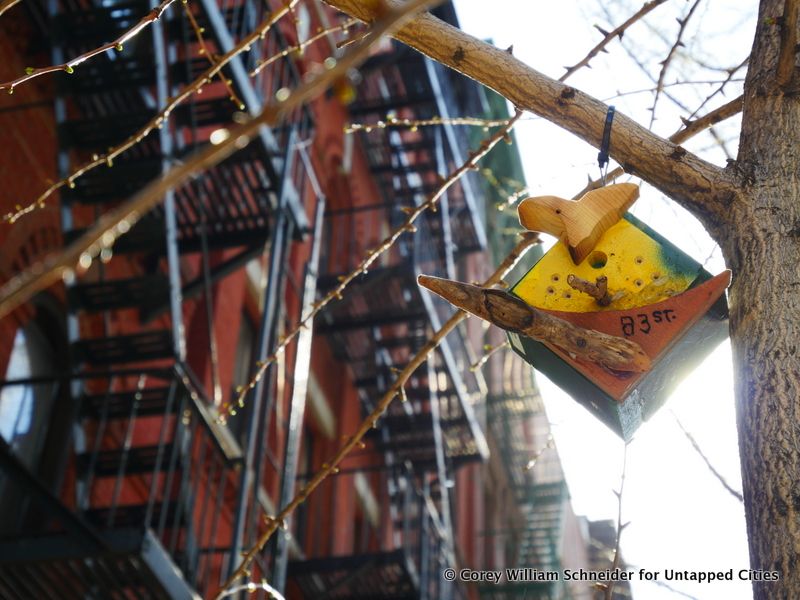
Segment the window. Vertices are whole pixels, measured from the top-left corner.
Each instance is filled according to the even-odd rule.
[[[53,300],[42,295],[35,300],[36,316],[16,332],[2,379],[20,381],[19,385],[5,385],[0,388],[0,436],[10,446],[13,453],[32,473],[54,493],[58,491],[65,472],[75,404],[69,393],[69,386],[59,381],[58,375],[68,369],[67,359],[68,355],[63,323]],[[36,504],[31,504],[28,491],[0,472],[0,535],[7,535],[20,531],[32,532],[46,526],[49,521]]]
[[[46,436],[47,425],[53,408],[55,385],[51,382],[5,386],[0,389],[0,434],[14,450],[16,455],[29,467],[35,467],[41,456]],[[53,374],[55,362],[53,347],[41,331],[36,322],[32,322],[17,331],[5,375],[5,380],[23,380]]]

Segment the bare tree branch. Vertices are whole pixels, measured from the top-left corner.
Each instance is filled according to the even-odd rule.
[[[683,19],[677,19],[680,26],[676,39],[669,52],[662,65],[656,84],[655,94],[653,104],[651,108],[651,114],[650,127],[652,127],[656,117],[656,109],[659,98],[664,86],[664,80],[668,69],[679,46],[683,45],[682,38],[689,21],[702,0],[695,0],[687,14]]]
[[[558,80],[563,81],[581,68],[588,65],[591,59],[595,57],[600,51],[605,51],[605,47],[616,37],[621,38],[624,32],[632,25],[654,9],[665,2],[667,0],[652,0],[643,4],[642,8],[614,30],[607,32],[595,26],[599,31],[605,35],[604,39],[593,48],[589,52],[583,59],[574,65],[566,68],[566,73]]]
[[[669,137],[669,141],[679,144],[693,137],[699,133],[719,122],[731,117],[741,112],[743,105],[743,95],[739,97],[699,118],[693,121],[684,120],[684,126]],[[596,189],[602,185],[602,181],[598,179],[589,182],[573,199],[577,199],[592,189]],[[607,174],[606,180],[611,183],[624,174],[624,170],[618,166]]]
[[[22,0],[2,0],[0,3],[0,17],[8,10],[20,2]]]
[[[204,55],[207,59],[212,67],[215,67],[217,63],[216,59],[210,51],[203,36],[203,30],[199,25],[188,3],[184,0],[182,4],[184,12],[195,35],[199,47],[199,53]],[[227,77],[219,70],[217,77],[226,89],[233,104],[240,110],[245,110],[245,105],[236,93]]]
[[[723,93],[725,86],[732,81],[735,74],[749,63],[749,55],[739,64],[728,71],[728,75],[725,80],[721,82],[717,89],[705,98],[703,102],[690,114],[688,118],[691,119],[700,112],[706,104],[718,94]]]
[[[623,457],[623,461],[620,479],[620,485],[619,490],[615,492],[618,502],[617,528],[614,552],[614,557],[612,563],[611,570],[614,571],[619,568],[621,557],[620,543],[623,531],[628,524],[622,522],[622,501],[626,476],[627,463],[628,443],[626,442],[624,446]],[[614,588],[616,582],[612,580],[605,587],[605,600],[612,600]]]
[[[561,84],[526,65],[507,52],[496,48],[453,27],[430,15],[421,15],[398,31],[394,37],[423,53],[495,90],[515,104],[518,108],[536,113],[598,148],[601,141],[607,109],[605,104],[571,87]],[[740,192],[734,176],[651,132],[620,112],[615,117],[610,154],[628,172],[641,177],[690,210],[712,232],[730,217],[730,206]],[[376,4],[360,0],[325,0],[329,5],[370,23],[377,15]]]
[[[674,134],[669,139],[674,142],[679,143],[688,139],[701,131],[714,125],[741,112],[743,105],[743,96],[742,95],[729,102],[708,113],[702,117],[694,120],[683,120],[685,127]]]
[[[28,68],[25,75],[11,81],[0,84],[0,90],[7,89],[9,94],[13,94],[14,88],[35,78],[49,73],[60,72],[73,73],[74,68],[93,57],[111,50],[122,50],[123,44],[133,38],[161,17],[164,12],[175,0],[163,0],[158,6],[154,8],[136,24],[114,40],[78,56],[62,64],[39,68]],[[0,14],[15,3],[13,1],[9,4],[3,3],[0,7]]]
[[[694,437],[683,425],[676,415],[673,412],[673,417],[678,426],[687,438],[694,449],[704,462],[713,475],[717,478],[724,488],[740,502],[744,502],[742,493],[734,489],[717,470],[710,461],[702,450]]]

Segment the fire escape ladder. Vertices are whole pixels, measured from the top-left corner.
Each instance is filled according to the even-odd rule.
[[[73,445],[64,498],[44,498],[30,478],[14,480],[21,496],[56,502],[73,518],[42,522],[35,536],[21,533],[19,554],[0,553],[0,591],[4,598],[56,597],[33,586],[12,586],[14,569],[42,574],[43,580],[61,581],[59,597],[190,598],[215,591],[242,541],[235,539],[230,523],[236,519],[230,506],[242,483],[244,451],[228,429],[217,420],[220,396],[214,346],[213,285],[264,252],[265,243],[280,244],[284,258],[292,241],[309,233],[304,200],[321,193],[306,186],[314,177],[302,144],[314,133],[310,113],[305,108],[290,116],[288,125],[275,130],[263,129],[257,141],[173,191],[93,261],[86,256],[77,270],[65,278],[71,372],[51,377],[68,385],[74,408]],[[196,59],[196,42],[178,3],[122,47],[82,63],[73,76],[55,77],[59,175],[66,177],[84,164],[124,144],[161,111],[185,84],[209,67],[206,58]],[[238,111],[220,82],[213,81],[172,111],[169,121],[120,155],[74,179],[60,196],[64,243],[68,245],[108,209],[129,198],[231,123]],[[156,5],[150,0],[116,1],[98,4],[48,0],[53,31],[52,54],[55,65],[121,35]],[[234,0],[221,13],[216,1],[191,7],[199,23],[212,34],[206,41],[214,52],[224,52],[244,28],[244,14],[266,9],[253,0]],[[239,59],[223,71],[252,113],[279,88],[295,86],[299,77],[291,57],[282,56],[275,74],[255,88]],[[192,314],[206,318],[210,375],[198,376],[189,366],[184,318]],[[282,263],[270,283],[272,314],[266,320],[266,336],[274,341],[285,270]],[[103,548],[86,548],[76,541],[75,526],[97,532]],[[279,32],[271,32],[257,53],[278,54],[287,46]],[[239,514],[253,513],[254,494]],[[306,287],[314,288],[316,274],[310,272]]]

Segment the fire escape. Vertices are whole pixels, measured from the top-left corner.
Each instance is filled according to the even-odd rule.
[[[248,396],[250,422],[237,430],[221,424],[217,416],[222,397],[214,335],[215,284],[260,258],[265,282],[255,345],[262,356],[271,353],[289,306],[296,316],[313,301],[323,204],[303,143],[313,135],[310,114],[301,109],[275,130],[265,130],[246,148],[172,192],[97,260],[65,279],[68,313],[69,368],[66,372],[1,382],[2,389],[52,384],[72,408],[72,440],[65,454],[64,494],[59,495],[30,472],[4,441],[0,450],[6,492],[20,499],[19,527],[0,541],[0,595],[4,598],[196,598],[214,593],[259,531],[269,507],[258,484],[266,453],[261,442],[274,395],[276,368]],[[116,51],[96,58],[57,79],[55,103],[61,176],[121,143],[162,110],[179,89],[210,66],[178,2],[162,18]],[[114,160],[79,177],[61,195],[61,214],[65,243],[80,235],[98,216],[136,192],[228,126],[239,110],[224,85],[214,80],[173,112],[168,124]],[[55,65],[119,36],[156,5],[138,0],[93,3],[76,0],[51,0],[46,4]],[[280,88],[296,86],[300,78],[293,59],[284,55],[253,79],[248,74],[260,60],[279,54],[288,44],[276,26],[241,58],[236,58],[222,72],[251,113]],[[268,15],[268,4],[251,0],[205,0],[189,4],[213,54],[224,54]],[[316,247],[307,260],[305,281],[288,281],[285,267],[300,245]],[[283,368],[291,385],[309,371],[300,354],[289,347]],[[193,354],[211,357],[202,373],[191,370],[188,360]],[[255,573],[264,575],[268,567],[258,562]]]
[[[311,546],[308,558],[289,563],[289,589],[304,598],[401,599],[462,597],[465,591],[441,578],[442,568],[457,567],[450,494],[458,467],[486,459],[488,452],[482,424],[473,405],[487,388],[480,373],[469,370],[474,358],[463,330],[453,331],[405,385],[406,402],[396,400],[377,422],[370,440],[379,455],[370,450],[351,456],[328,483],[331,491],[317,493],[321,499],[337,497],[333,490],[357,488],[357,479],[367,478],[379,492],[377,499],[362,502],[360,526],[354,549],[341,550],[299,527],[296,536],[308,536]],[[327,336],[336,357],[348,368],[359,391],[365,417],[402,369],[453,312],[452,306],[419,289],[415,278],[422,273],[458,278],[463,257],[486,246],[482,211],[472,174],[450,188],[436,212],[425,211],[416,222],[416,231],[406,234],[350,286],[347,295],[323,313],[314,328]],[[465,161],[469,145],[464,131],[447,124],[441,127],[381,128],[358,135],[381,195],[376,199],[359,199],[351,206],[326,212],[323,246],[329,251],[320,267],[320,291],[329,290],[407,217],[402,208],[421,204],[440,185],[441,179]],[[356,101],[349,107],[353,122],[369,122],[483,114],[484,109],[477,85],[395,42],[390,50],[375,56],[364,65]],[[454,15],[451,4],[444,6],[438,16],[452,22]]]
[[[510,550],[506,558],[508,568],[531,568],[541,572],[561,572],[564,516],[569,499],[567,487],[557,453],[548,445],[549,426],[540,395],[534,382],[530,367],[507,349],[496,358],[504,362],[503,390],[490,395],[487,400],[489,430],[500,452],[521,521],[520,525],[512,530],[496,531]],[[568,589],[560,577],[558,581],[534,581],[506,582],[499,585],[481,585],[480,598],[503,600],[518,598],[549,600],[571,597]]]

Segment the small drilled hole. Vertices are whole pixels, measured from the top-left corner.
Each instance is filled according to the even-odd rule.
[[[571,292],[564,292],[563,297],[567,299],[570,299],[572,296]]]
[[[554,274],[551,276],[551,280],[554,282],[558,282],[560,279],[559,275],[558,274]]]
[[[598,269],[604,267],[607,263],[607,255],[600,251],[593,251],[587,258],[589,265],[593,268]]]
[[[659,273],[653,273],[651,276],[653,280],[657,280],[661,278],[661,274]]]
[[[641,265],[644,261],[644,260],[641,256],[637,256],[634,260],[634,261],[637,265]]]
[[[636,279],[634,282],[634,283],[637,287],[641,287],[643,285],[643,281],[640,279]]]
[[[547,293],[549,294],[553,294],[555,293],[555,289],[551,286],[549,286],[546,290]]]

